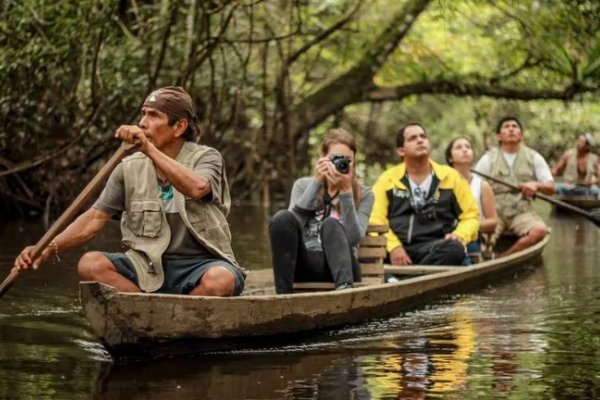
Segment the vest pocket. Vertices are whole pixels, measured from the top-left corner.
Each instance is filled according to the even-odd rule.
[[[129,218],[129,224],[131,229],[137,236],[150,237],[152,238],[157,237],[162,225],[162,217],[159,203],[156,201],[132,201],[130,210],[128,214]]]
[[[186,215],[193,230],[204,240],[228,254],[232,251],[228,250],[231,241],[231,235],[228,224],[222,214],[216,210],[215,205],[207,204],[200,200],[189,200],[186,198],[185,206],[186,210]]]
[[[199,212],[194,218],[190,218],[190,223],[192,227],[198,234],[211,243],[215,244],[219,247],[225,243],[231,243],[231,236],[228,223],[220,223],[219,221],[209,218],[208,213],[204,212]]]
[[[208,228],[203,229],[198,231],[202,236],[217,247],[223,249],[228,248],[224,245],[231,243],[231,236],[228,224],[224,224],[220,226],[215,226]],[[198,228],[195,225],[194,228]]]

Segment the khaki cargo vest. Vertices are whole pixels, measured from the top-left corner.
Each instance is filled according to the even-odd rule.
[[[567,151],[566,168],[563,177],[564,182],[572,184],[576,184],[580,182],[578,177],[577,164],[577,153],[576,149],[571,149]],[[586,170],[584,180],[590,180],[596,175],[596,171],[597,155],[590,152],[587,156],[586,166]]]
[[[139,152],[124,159],[123,164],[125,191],[125,208],[121,220],[122,242],[130,249],[125,253],[136,269],[140,288],[147,292],[157,291],[162,285],[164,280],[164,272],[162,266],[162,255],[167,248],[171,238],[171,232],[163,209],[157,182],[157,174],[151,159]],[[229,211],[231,201],[224,168],[222,172],[221,205],[199,199],[193,200],[174,189],[174,199],[182,219],[191,234],[216,257],[224,259],[237,266],[231,246],[231,236],[226,217]],[[185,142],[176,160],[191,170],[196,162],[209,148],[192,142]]]
[[[494,148],[489,151],[491,165],[490,172],[490,176],[497,178],[516,185],[526,182],[535,180],[534,151],[523,145],[521,147],[514,161],[512,168],[509,167],[499,148]],[[524,197],[521,192],[516,192],[504,185],[489,181],[496,199],[497,210],[500,217],[505,218],[511,218],[522,213],[533,211],[532,200]]]

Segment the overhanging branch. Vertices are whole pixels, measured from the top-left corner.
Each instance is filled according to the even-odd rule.
[[[359,61],[348,71],[306,98],[290,112],[290,129],[296,142],[312,127],[320,123],[328,117],[344,107],[361,99],[371,86],[373,77],[409,32],[419,16],[427,7],[432,0],[411,0],[406,2],[401,10],[393,17],[385,28],[367,49]]]
[[[425,82],[394,87],[377,87],[366,93],[365,98],[356,102],[368,101],[373,102],[396,101],[412,95],[429,94],[443,94],[459,96],[481,96],[497,98],[520,100],[571,100],[578,94],[597,91],[599,87],[586,86],[578,84],[571,84],[562,89],[540,89],[505,87],[497,85],[492,85],[484,83],[465,83],[458,81],[446,81]]]
[[[290,55],[286,61],[286,65],[290,65],[296,61],[301,55],[305,53],[313,47],[317,45],[325,40],[340,29],[350,22],[359,9],[362,4],[362,1],[357,1],[354,7],[344,17],[328,28],[319,33],[319,34],[291,55]]]

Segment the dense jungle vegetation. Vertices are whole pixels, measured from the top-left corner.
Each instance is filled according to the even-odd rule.
[[[70,202],[118,146],[111,134],[118,125],[136,121],[143,98],[155,87],[174,84],[186,87],[196,100],[203,129],[202,142],[218,148],[225,157],[233,198],[243,202],[284,199],[294,178],[310,171],[319,137],[331,126],[343,126],[356,134],[363,162],[360,172],[368,184],[385,165],[394,162],[394,137],[399,126],[408,121],[421,121],[430,131],[437,159],[450,137],[463,133],[476,139],[480,152],[495,141],[493,132],[497,118],[507,113],[519,115],[524,124],[527,143],[552,160],[573,143],[576,133],[600,128],[600,2],[593,0],[289,0],[4,0],[0,5],[0,212],[4,216],[54,214]]]

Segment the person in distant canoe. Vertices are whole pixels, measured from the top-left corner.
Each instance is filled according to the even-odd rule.
[[[36,261],[31,259],[32,246],[25,248],[16,259],[14,267],[20,270],[37,267],[53,256],[80,245],[89,240],[105,227],[111,216],[121,214],[122,243],[128,249],[125,253],[87,252],[80,260],[77,268],[81,280],[102,282],[124,292],[162,292],[182,294],[224,296],[239,295],[243,289],[245,276],[235,259],[231,246],[231,236],[226,218],[230,205],[230,196],[222,156],[213,148],[197,144],[192,139],[199,132],[194,104],[189,94],[182,88],[170,86],[153,91],[145,100],[138,125],[122,125],[116,130],[115,138],[128,143],[139,143],[136,153],[125,158],[112,173],[101,195],[93,205],[55,238]]]
[[[373,188],[375,202],[370,220],[371,224],[383,224],[391,228],[387,235],[387,249],[390,261],[394,265],[422,264],[427,265],[463,265],[466,257],[466,244],[478,238],[479,220],[479,210],[468,183],[456,170],[448,166],[439,164],[430,159],[430,140],[424,127],[418,123],[410,123],[401,128],[396,139],[397,151],[403,162],[385,171],[378,179]]]
[[[445,151],[445,158],[447,163],[454,168],[468,181],[480,211],[480,226],[479,230],[480,234],[477,240],[467,244],[467,249],[469,253],[480,253],[482,250],[482,242],[483,238],[481,234],[492,234],[495,230],[498,220],[497,215],[495,197],[492,189],[488,182],[484,180],[478,175],[471,172],[474,159],[474,152],[470,141],[464,137],[458,137],[451,140]]]
[[[357,149],[353,136],[343,129],[331,129],[322,140],[320,156],[316,163],[314,175],[300,178],[294,183],[288,210],[281,210],[273,218],[270,224],[269,231],[276,292],[280,294],[292,293],[294,281],[317,281],[334,282],[337,290],[349,288],[357,281],[361,281],[360,268],[357,258],[357,247],[360,240],[365,236],[373,202],[373,195],[370,189],[363,186],[357,179],[355,166]]]
[[[563,182],[556,183],[556,194],[563,195],[570,195],[579,196],[584,195],[600,197],[600,190],[598,186],[600,175],[600,157],[590,151],[594,143],[591,133],[585,133],[578,136],[575,148],[566,151],[562,155],[558,162],[552,169],[553,176],[557,177],[562,176]]]
[[[507,186],[490,181],[496,200],[499,220],[491,242],[494,243],[500,235],[506,231],[512,232],[520,237],[503,255],[507,255],[522,250],[539,242],[550,232],[549,228],[535,211],[533,207],[533,196],[538,192],[549,195],[554,194],[554,181],[549,167],[544,158],[537,152],[522,143],[524,138],[522,126],[519,120],[512,116],[505,116],[499,120],[496,129],[496,137],[499,143],[499,147],[493,148],[483,155],[474,170],[521,187],[521,192],[516,192]]]

